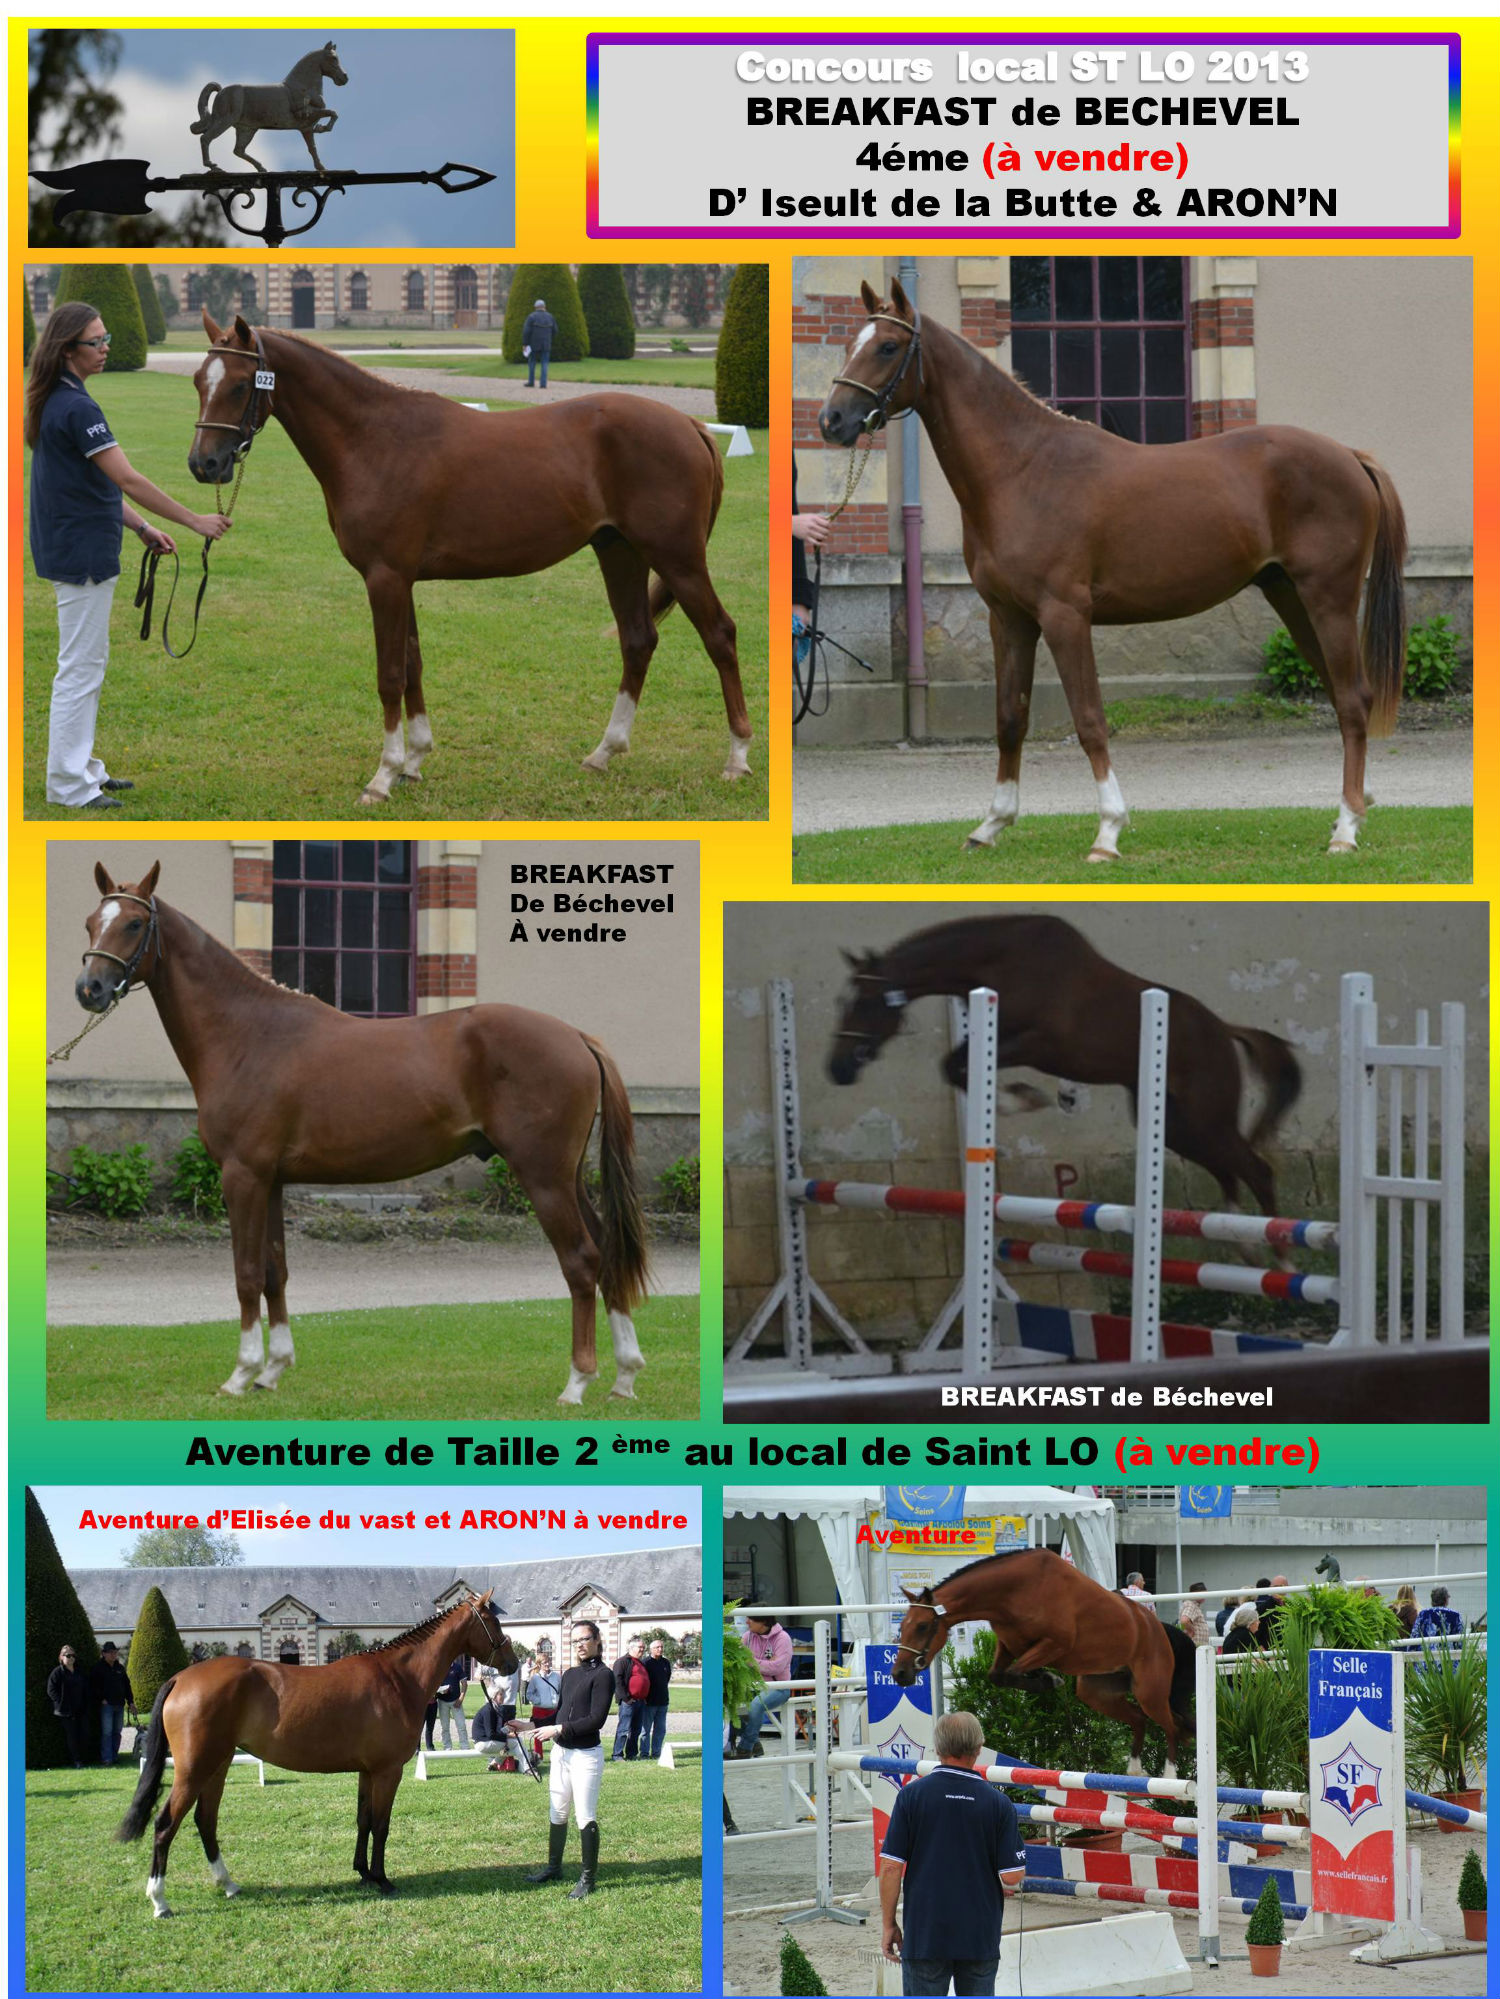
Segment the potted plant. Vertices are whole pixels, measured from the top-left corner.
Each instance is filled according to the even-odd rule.
[[[1465,1936],[1471,1942],[1487,1942],[1487,1885],[1477,1850],[1470,1848],[1465,1855],[1457,1891],[1457,1902],[1463,1917]]]
[[[1285,1932],[1283,1914],[1274,1878],[1268,1877],[1249,1920],[1246,1937],[1252,1975],[1270,1977],[1278,1976]]]
[[[1305,1678],[1300,1699],[1295,1673],[1281,1657],[1247,1651],[1236,1659],[1234,1669],[1219,1676],[1217,1722],[1220,1782],[1240,1789],[1305,1791],[1307,1783]],[[1235,1815],[1259,1822],[1278,1821],[1282,1815],[1253,1806],[1243,1808]],[[1285,1854],[1282,1844],[1257,1843],[1256,1852],[1265,1857]]]
[[[1406,1676],[1406,1745],[1409,1766],[1417,1773],[1417,1787],[1452,1803],[1472,1809],[1481,1807],[1483,1793],[1470,1786],[1470,1770],[1483,1764],[1487,1739],[1486,1656],[1470,1635],[1456,1653],[1444,1645],[1424,1645],[1420,1659],[1409,1660]],[[1462,1832],[1464,1827],[1442,1819],[1438,1827],[1445,1833]]]

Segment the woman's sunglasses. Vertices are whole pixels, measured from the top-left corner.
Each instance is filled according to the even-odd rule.
[[[75,341],[74,345],[95,348],[108,348],[112,341],[112,336],[108,332],[104,335],[93,339]]]

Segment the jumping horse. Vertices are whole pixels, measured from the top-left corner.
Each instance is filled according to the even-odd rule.
[[[716,442],[700,422],[647,397],[603,393],[503,414],[478,412],[441,395],[393,387],[322,346],[236,318],[231,329],[219,328],[205,308],[202,322],[212,347],[193,377],[201,405],[187,465],[198,482],[223,485],[271,416],[276,416],[323,490],[329,522],[344,557],[364,579],[373,618],[384,737],[381,760],[359,803],[381,805],[397,782],[416,780],[433,745],[412,586],[430,580],[520,576],[549,568],[591,546],[604,577],[623,659],[623,676],[605,733],[582,767],[601,774],[631,747],[631,731],[662,618],[680,602],[718,671],[730,734],[724,779],[745,777],[751,729],[741,684],[734,623],[713,588],[705,552],[723,497],[724,469]]]
[[[643,1362],[630,1312],[647,1284],[646,1232],[634,1178],[633,1121],[617,1064],[599,1041],[555,1017],[508,1005],[480,1005],[401,1019],[363,1020],[273,983],[156,895],[160,862],[135,884],[116,884],[101,863],[94,871],[102,902],[86,921],[88,945],[74,991],[82,1009],[102,1014],[136,987],[148,990],[194,1094],[203,1144],[221,1168],[241,1314],[238,1361],[221,1392],[272,1389],[295,1358],[287,1305],[282,1189],[289,1183],[348,1184],[408,1178],[470,1155],[505,1158],[524,1186],[561,1267],[572,1300],[572,1365],[560,1402],[578,1405],[596,1373],[596,1291],[603,1292],[618,1366],[612,1394],[629,1398]],[[584,1187],[584,1163],[597,1105],[600,1109],[601,1218]],[[261,1321],[262,1295],[270,1334],[267,1359]]]
[[[223,1858],[216,1835],[219,1806],[232,1757],[240,1751],[290,1771],[359,1774],[354,1872],[387,1897],[395,1891],[385,1872],[385,1853],[395,1795],[406,1763],[417,1750],[426,1707],[456,1657],[474,1656],[511,1674],[519,1662],[486,1594],[462,1600],[381,1646],[316,1667],[224,1656],[192,1665],[162,1683],[152,1708],[138,1787],[114,1838],[129,1843],[141,1838],[156,1806],[169,1754],[174,1766],[168,1801],[156,1818],[147,1892],[156,1918],[169,1916],[164,1884],[171,1844],[191,1807],[210,1869],[228,1899],[241,1892]]]
[[[198,96],[198,119],[188,129],[199,138],[204,167],[211,172],[222,172],[210,158],[210,143],[232,127],[235,132],[234,154],[262,172],[267,170],[246,150],[247,140],[262,130],[300,130],[319,174],[324,171],[315,144],[315,134],[326,133],[337,121],[337,113],[328,108],[321,93],[324,78],[341,87],[349,81],[331,41],[301,58],[279,85],[206,84]]]
[[[852,973],[828,1059],[830,1078],[851,1085],[897,1031],[911,1002],[934,994],[961,997],[981,986],[998,994],[999,1067],[1028,1067],[1075,1084],[1120,1085],[1135,1099],[1139,1064],[1140,996],[1151,983],[1106,960],[1072,924],[1050,914],[967,916],[912,934],[883,950],[844,955]],[[1301,1092],[1301,1068],[1289,1044],[1265,1030],[1226,1024],[1197,999],[1170,987],[1165,1143],[1171,1150],[1211,1172],[1230,1207],[1243,1180],[1266,1215],[1276,1214],[1274,1171],[1259,1150]],[[1248,1136],[1238,1129],[1242,1082],[1237,1045],[1260,1077],[1265,1101]],[[998,1107],[1005,1115],[1040,1110],[1049,1100],[1031,1085],[1017,1084],[999,1092]],[[942,1063],[945,1080],[962,1089],[967,1080],[967,1047],[960,1045]]]
[[[1094,625],[1150,623],[1197,614],[1256,584],[1285,625],[1333,703],[1343,740],[1343,793],[1328,852],[1353,852],[1365,810],[1366,737],[1391,733],[1401,692],[1405,657],[1405,518],[1390,475],[1370,456],[1298,427],[1257,425],[1183,443],[1143,445],[1052,410],[961,338],[918,312],[897,282],[884,303],[866,281],[860,291],[869,318],[848,349],[819,417],[823,437],[847,446],[911,410],[918,414],[961,511],[965,564],[988,613],[996,670],[998,769],[992,805],[965,845],[987,846],[1019,816],[1019,778],[1039,638],[1045,638],[1097,785],[1100,820],[1090,862],[1114,861],[1128,812],[1113,766],[1091,637]],[[1369,572],[1362,628],[1358,615],[1362,581]]]
[[[989,1676],[995,1685],[1039,1693],[1053,1689],[1052,1673],[1075,1677],[1077,1695],[1091,1710],[1129,1726],[1133,1744],[1126,1774],[1139,1774],[1148,1718],[1164,1731],[1167,1747],[1166,1776],[1175,1778],[1179,1739],[1190,1720],[1194,1687],[1194,1645],[1177,1627],[1162,1624],[1150,1606],[1109,1591],[1047,1549],[1032,1549],[984,1558],[918,1594],[902,1589],[909,1603],[899,1631],[893,1679],[909,1687],[945,1645],[951,1628],[972,1621],[988,1621],[997,1641]]]

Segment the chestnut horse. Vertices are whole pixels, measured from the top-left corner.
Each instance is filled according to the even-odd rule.
[[[700,422],[645,396],[599,394],[509,413],[480,413],[439,394],[396,388],[319,345],[236,318],[232,329],[220,329],[205,308],[202,322],[213,349],[193,376],[201,407],[187,464],[199,482],[223,484],[269,417],[276,416],[323,490],[330,524],[344,557],[364,578],[373,617],[385,746],[360,803],[383,804],[398,780],[415,780],[434,743],[422,685],[423,663],[412,594],[418,581],[531,575],[591,546],[602,571],[624,661],[620,687],[605,734],[583,767],[601,773],[626,751],[661,619],[680,602],[719,673],[730,735],[725,779],[744,777],[751,730],[740,681],[735,626],[710,581],[705,549],[722,501],[724,472],[717,444]]]
[[[917,1595],[903,1589],[910,1605],[900,1628],[894,1680],[906,1687],[933,1661],[953,1626],[972,1621],[987,1621],[996,1635],[996,1653],[989,1675],[994,1685],[1049,1692],[1048,1672],[1076,1676],[1077,1695],[1091,1709],[1130,1727],[1133,1747],[1126,1774],[1139,1774],[1147,1719],[1163,1729],[1167,1744],[1166,1776],[1175,1777],[1179,1735],[1189,1722],[1194,1690],[1194,1644],[1174,1626],[1162,1625],[1151,1606],[1109,1591],[1047,1549],[1035,1549],[983,1558]]]
[[[283,1188],[289,1183],[346,1184],[406,1179],[469,1155],[506,1158],[520,1179],[561,1266],[572,1300],[572,1366],[560,1402],[577,1405],[596,1374],[596,1290],[604,1293],[618,1366],[612,1394],[629,1398],[643,1362],[630,1314],[647,1281],[644,1223],[634,1179],[633,1124],[625,1087],[610,1053],[595,1039],[555,1017],[508,1005],[480,1005],[412,1018],[363,1020],[273,983],[156,895],[160,862],[135,884],[117,885],[100,863],[94,873],[103,902],[85,921],[89,943],[74,993],[86,1012],[104,1013],[135,986],[148,990],[195,1095],[202,1141],[221,1169],[241,1312],[238,1361],[221,1392],[272,1389],[295,1358],[286,1300]],[[597,1105],[601,1110],[602,1219],[584,1189],[584,1162]],[[265,1296],[270,1358],[265,1355],[260,1308]]]
[[[963,917],[911,935],[879,952],[843,953],[853,972],[827,1064],[833,1082],[851,1085],[897,1031],[911,1001],[934,995],[962,997],[983,986],[998,993],[999,1067],[1026,1066],[1075,1084],[1119,1085],[1135,1096],[1138,1080],[1141,994],[1152,984],[1105,959],[1070,923],[1047,913]],[[1267,1216],[1276,1214],[1274,1170],[1258,1150],[1300,1094],[1302,1072],[1287,1042],[1263,1030],[1226,1024],[1194,997],[1170,988],[1165,1145],[1203,1167],[1218,1180],[1225,1206],[1232,1206],[1242,1180]],[[1265,1102],[1248,1136],[1239,1131],[1241,1074],[1235,1046],[1242,1048],[1263,1085]],[[1005,1115],[1042,1109],[1049,1100],[1028,1084],[1001,1089],[997,1106]],[[960,1089],[966,1084],[968,1051],[962,1044],[942,1064],[945,1079]]]
[[[991,808],[965,844],[988,847],[1019,815],[1019,777],[1038,640],[1045,637],[1097,785],[1100,823],[1089,861],[1114,861],[1128,809],[1112,766],[1092,641],[1093,625],[1150,623],[1202,613],[1254,583],[1261,590],[1320,679],[1336,711],[1343,742],[1343,794],[1328,852],[1353,852],[1365,810],[1366,736],[1391,733],[1402,687],[1405,651],[1404,514],[1390,476],[1372,457],[1300,428],[1258,426],[1175,444],[1142,445],[1050,409],[961,338],[919,313],[894,281],[889,303],[861,284],[868,320],[848,350],[819,418],[825,440],[848,445],[910,410],[919,416],[962,514],[964,563],[988,612],[996,668],[998,772]],[[1358,615],[1362,581],[1369,572],[1362,629]]]
[[[216,1833],[219,1805],[230,1764],[237,1750],[291,1771],[359,1773],[355,1873],[386,1895],[395,1892],[385,1872],[385,1851],[394,1799],[406,1763],[418,1748],[425,1709],[456,1657],[474,1655],[510,1675],[519,1663],[486,1594],[457,1603],[381,1646],[319,1666],[289,1665],[225,1656],[194,1664],[163,1682],[153,1705],[137,1790],[114,1837],[125,1843],[141,1838],[156,1806],[169,1754],[173,1763],[172,1789],[156,1821],[147,1892],[156,1918],[169,1916],[163,1885],[172,1841],[192,1806],[210,1870],[228,1898],[240,1892],[222,1857]]]

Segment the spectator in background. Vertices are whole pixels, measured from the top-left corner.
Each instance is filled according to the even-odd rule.
[[[654,1760],[660,1757],[666,1737],[670,1682],[673,1670],[672,1662],[665,1657],[663,1640],[652,1639],[644,1662],[652,1687],[646,1704],[641,1743],[641,1756]]]
[[[442,1734],[443,1747],[447,1749],[453,1746],[450,1739],[450,1726],[456,1726],[458,1749],[466,1749],[469,1745],[463,1709],[463,1698],[468,1683],[465,1671],[465,1659],[461,1656],[450,1665],[445,1678],[436,1691],[437,1718]]]
[[[1151,1606],[1151,1599],[1144,1586],[1144,1577],[1140,1571],[1132,1571],[1127,1575],[1125,1584],[1121,1594],[1133,1601],[1139,1601]]]
[[[1228,1625],[1222,1650],[1225,1656],[1259,1649],[1259,1633],[1261,1620],[1253,1602],[1248,1601],[1235,1608]]]
[[[1409,1584],[1402,1584],[1398,1588],[1392,1608],[1401,1625],[1406,1636],[1411,1637],[1419,1614],[1414,1587]]]
[[[536,369],[540,366],[540,386],[544,391],[548,385],[548,369],[551,347],[557,328],[557,320],[547,309],[544,299],[537,299],[533,309],[524,322],[522,332],[523,357],[528,361],[527,387],[535,386]]]
[[[526,1683],[525,1699],[530,1709],[530,1718],[535,1726],[544,1726],[555,1718],[560,1687],[560,1677],[554,1668],[551,1647],[543,1640],[538,1646],[532,1672]]]
[[[750,1611],[745,1613],[747,1647],[755,1658],[765,1682],[789,1681],[792,1676],[792,1638],[775,1619]],[[741,1760],[761,1753],[758,1737],[770,1713],[784,1706],[790,1698],[790,1688],[768,1686],[752,1700],[740,1725],[736,1743],[730,1754]]]
[[[1256,1608],[1260,1618],[1260,1632],[1258,1642],[1263,1649],[1269,1649],[1280,1645],[1279,1629],[1281,1616],[1285,1606],[1285,1597],[1275,1593],[1278,1589],[1285,1590],[1289,1581],[1283,1574],[1257,1582],[1257,1590],[1264,1592],[1256,1598]]]
[[[105,1768],[113,1766],[117,1759],[126,1709],[134,1710],[135,1703],[125,1665],[120,1661],[117,1647],[113,1641],[106,1641],[101,1648],[101,1656],[91,1675],[92,1696],[100,1704],[100,1722],[101,1762]]]
[[[1189,1595],[1182,1600],[1179,1607],[1178,1622],[1179,1629],[1196,1645],[1211,1643],[1214,1635],[1201,1600],[1197,1595]],[[1190,1586],[1194,1592],[1203,1591],[1207,1586],[1200,1582]]]
[[[1461,1615],[1449,1606],[1449,1592],[1446,1586],[1439,1585],[1433,1588],[1430,1595],[1430,1606],[1419,1611],[1413,1629],[1413,1635],[1419,1639],[1461,1634],[1464,1628]]]
[[[1239,1605],[1239,1598],[1227,1594],[1223,1599],[1221,1610],[1217,1612],[1214,1621],[1214,1629],[1220,1637],[1224,1636],[1229,1620]]]
[[[58,1665],[52,1669],[47,1682],[46,1692],[55,1716],[62,1724],[67,1752],[74,1768],[82,1768],[82,1725],[88,1697],[88,1686],[82,1674],[77,1671],[76,1653],[73,1647],[65,1645],[60,1650]]]
[[[652,1683],[644,1663],[644,1642],[638,1637],[628,1643],[626,1655],[614,1664],[614,1677],[619,1713],[611,1760],[638,1760],[640,1739]]]

